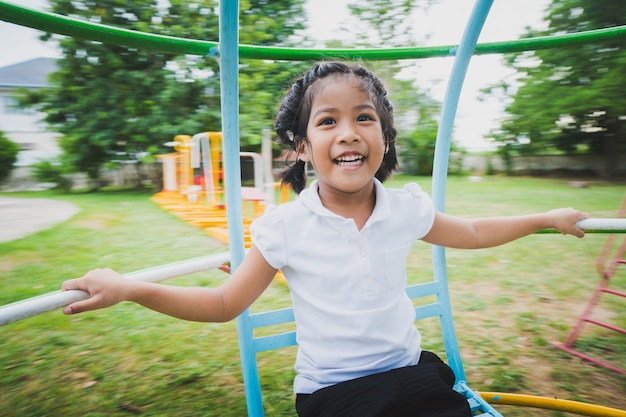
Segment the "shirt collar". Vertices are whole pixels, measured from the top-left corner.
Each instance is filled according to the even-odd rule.
[[[339,220],[346,220],[343,217],[336,214],[324,207],[318,194],[319,186],[318,181],[314,180],[309,187],[301,192],[299,196],[301,203],[318,215]],[[365,227],[373,223],[384,219],[389,216],[390,212],[389,203],[386,191],[383,185],[378,179],[374,178],[376,201],[374,209],[372,214],[366,223]]]

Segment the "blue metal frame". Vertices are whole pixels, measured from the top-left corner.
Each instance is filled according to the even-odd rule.
[[[238,75],[238,22],[239,2],[235,0],[220,1],[220,40],[219,44],[224,154],[224,168],[228,229],[231,257],[231,269],[235,270],[241,263],[245,254],[243,233],[239,148]],[[433,173],[433,201],[437,210],[444,211],[444,206],[449,153],[455,116],[462,87],[467,69],[480,33],[494,0],[477,0],[458,49],[451,51],[456,57],[446,93],[436,143]],[[237,319],[244,385],[249,416],[260,417],[264,415],[256,357],[257,352],[295,344],[295,332],[290,332],[257,339],[253,337],[253,328],[270,323],[278,323],[293,320],[293,311],[289,309],[253,315],[246,309]],[[434,246],[432,255],[435,281],[419,288],[415,287],[413,291],[435,291],[438,300],[435,304],[418,309],[418,315],[439,315],[441,324],[442,335],[446,349],[447,359],[457,378],[456,388],[468,398],[471,404],[486,413],[481,415],[501,416],[467,386],[454,329],[448,289],[444,247]]]
[[[229,246],[231,257],[231,270],[235,271],[241,263],[245,255],[242,204],[241,195],[239,121],[238,96],[239,92],[238,79],[238,36],[239,4],[238,0],[220,1],[220,12],[219,27],[220,39],[219,46],[221,97],[225,193]],[[250,311],[248,307],[237,319],[238,335],[242,366],[244,385],[249,416],[263,416],[263,409],[256,359],[256,353],[252,344],[252,328],[250,322]]]
[[[450,148],[453,128],[460,95],[467,70],[480,33],[494,0],[477,0],[459,46],[455,52],[456,56],[444,99],[441,118],[437,135],[434,159],[432,182],[432,197],[435,208],[442,213],[445,209],[445,203],[446,183]],[[447,311],[442,317],[442,331],[448,362],[455,374],[458,381],[467,381],[462,365],[451,311]],[[449,309],[450,305],[445,254],[445,248],[434,245],[432,249],[433,272],[436,281],[441,282],[444,293],[440,294]]]

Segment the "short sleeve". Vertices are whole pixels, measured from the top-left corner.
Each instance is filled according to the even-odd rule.
[[[431,229],[434,223],[435,211],[433,203],[429,195],[421,189],[421,187],[416,183],[409,183],[404,186],[403,190],[409,193],[413,199],[415,204],[416,212],[412,213],[412,216],[417,220],[418,230],[418,235],[417,239],[423,238]]]
[[[250,228],[252,242],[257,249],[261,252],[267,263],[274,268],[279,269],[286,265],[286,247],[284,233],[284,223],[277,207],[275,206],[269,206],[263,216],[253,221]]]

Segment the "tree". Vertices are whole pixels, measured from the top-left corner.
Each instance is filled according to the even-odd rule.
[[[239,74],[240,90],[240,140],[243,148],[252,151],[259,151],[261,147],[262,131],[273,126],[273,118],[279,102],[289,82],[309,68],[311,63],[242,59]],[[241,2],[240,25],[240,43],[264,46],[288,46],[301,45],[306,40],[293,37],[305,28],[304,0],[245,0]]]
[[[623,120],[626,115],[626,101],[623,97],[626,81],[623,75],[626,70],[626,49],[621,38],[614,41],[556,48],[507,56],[508,64],[523,74],[519,80],[520,86],[512,95],[512,101],[506,108],[508,116],[494,136],[499,141],[524,153],[538,153],[552,148],[567,153],[586,152],[604,155],[603,176],[608,179],[612,178],[620,154],[626,150],[626,139]],[[618,26],[626,23],[626,3],[609,0],[553,0],[548,8],[545,20],[549,22],[549,27],[544,31],[529,31],[527,36],[545,36]],[[505,89],[512,87],[504,84]]]
[[[134,158],[146,151],[149,146],[165,142],[176,126],[193,123],[198,124],[197,97],[202,95],[202,87],[190,81],[183,69],[176,72],[165,66],[176,59],[173,55],[75,38],[62,38],[58,40],[64,57],[58,61],[59,70],[51,75],[51,87],[30,94],[28,102],[37,102],[46,114],[45,121],[62,135],[59,142],[65,154],[64,160],[70,163],[77,171],[86,172],[96,188],[103,164],[115,159]],[[142,31],[161,32],[170,16],[158,7],[156,0],[140,0],[132,2],[123,2],[115,0],[50,0],[52,12],[118,27]],[[173,23],[169,28],[174,32],[181,28]],[[173,15],[178,6],[172,3]],[[47,34],[42,39],[50,39],[53,35]]]
[[[374,44],[387,47],[411,46],[415,44],[415,37],[411,16],[415,10],[421,7],[428,7],[433,0],[414,1],[410,0],[372,0],[367,2],[353,2],[348,5],[352,15],[357,18],[353,24],[353,32],[356,36],[356,46],[368,47]]]
[[[2,184],[10,175],[14,168],[14,165],[17,160],[17,156],[19,151],[19,146],[5,136],[4,132],[0,131],[0,184]]]
[[[393,103],[399,139],[397,144],[399,156],[403,164],[403,170],[411,174],[424,175],[431,175],[432,170],[440,104],[429,95],[428,91],[421,88],[412,80],[402,77],[402,72],[411,62],[397,61],[368,62],[367,66],[383,79]],[[417,45],[417,35],[413,32],[412,15],[420,8],[425,8],[432,4],[432,0],[425,0],[418,2],[407,0],[376,0],[368,2],[356,2],[349,4],[350,11],[355,18],[350,27],[356,38],[353,42],[357,47],[409,47]]]
[[[59,38],[63,58],[58,62],[60,70],[51,76],[52,87],[28,94],[23,103],[38,103],[49,125],[62,134],[60,141],[66,159],[77,170],[87,173],[96,186],[102,167],[111,160],[129,159],[139,162],[145,153],[165,150],[163,145],[177,135],[221,130],[219,98],[219,62],[214,57],[181,56],[108,44],[76,38]],[[50,0],[53,12],[126,29],[197,39],[218,40],[218,0],[170,0],[167,4],[157,0],[140,0],[129,2],[118,0]],[[280,1],[246,0],[241,5],[241,39],[247,43],[267,44],[285,42],[303,24],[302,0]],[[267,89],[284,83],[286,64],[257,63],[242,72],[242,102],[262,102],[262,106],[242,106],[242,120],[262,120],[265,128],[270,123],[275,101],[269,103]],[[242,134],[243,144],[260,143],[260,129],[252,123],[243,123],[244,130],[251,125],[259,134]],[[52,39],[53,35],[47,34],[42,39]],[[254,117],[247,117],[249,111],[254,111]]]
[[[436,118],[439,114],[440,110],[440,104],[428,96],[421,93],[418,97],[414,97],[412,111],[406,111],[403,117],[411,117],[413,129],[405,128],[398,143],[399,155],[404,164],[403,170],[407,173],[415,175],[431,175],[433,167],[438,123]],[[405,91],[409,91],[414,90],[414,86],[410,85]]]

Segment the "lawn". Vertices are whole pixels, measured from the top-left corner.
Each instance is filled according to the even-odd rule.
[[[166,317],[127,302],[109,309],[66,318],[59,310],[0,327],[0,416],[242,416],[246,413],[234,322],[222,324],[190,323]],[[626,377],[575,359],[548,344],[552,341],[563,341],[598,281],[594,264],[607,235],[591,234],[582,239],[554,234],[530,236],[501,247],[474,251],[447,250],[447,264],[458,336],[467,376],[474,389],[523,393],[590,402],[626,409]],[[122,191],[82,194],[58,194],[50,191],[34,193],[7,193],[2,196],[64,199],[77,205],[82,210],[66,223],[16,241],[0,244],[0,305],[58,290],[63,280],[78,276],[95,267],[111,267],[124,273],[227,250],[226,246],[158,207],[147,192]],[[565,180],[521,178],[485,177],[478,183],[462,177],[448,180],[446,212],[466,216],[524,214],[570,205],[588,212],[594,217],[614,217],[624,196],[625,186],[593,183],[587,188],[572,188]],[[268,416],[294,416],[292,388],[294,349],[260,354],[261,376]],[[626,369],[626,344],[623,337],[605,330],[589,329],[581,339],[581,346]],[[413,281],[430,278],[430,247],[419,241],[411,252],[408,268]],[[253,308],[266,309],[289,305],[288,288],[276,281]],[[601,317],[626,328],[626,310],[622,301],[605,297],[597,310]],[[167,284],[205,286],[219,285],[227,276],[219,270],[173,279]],[[434,323],[420,323],[426,349],[441,353]],[[395,188],[409,181],[418,181],[429,192],[431,179],[397,176],[386,185]],[[614,287],[626,289],[626,267],[614,277]],[[528,410],[502,406],[505,416],[527,416]],[[554,412],[531,411],[534,416],[566,415]]]

